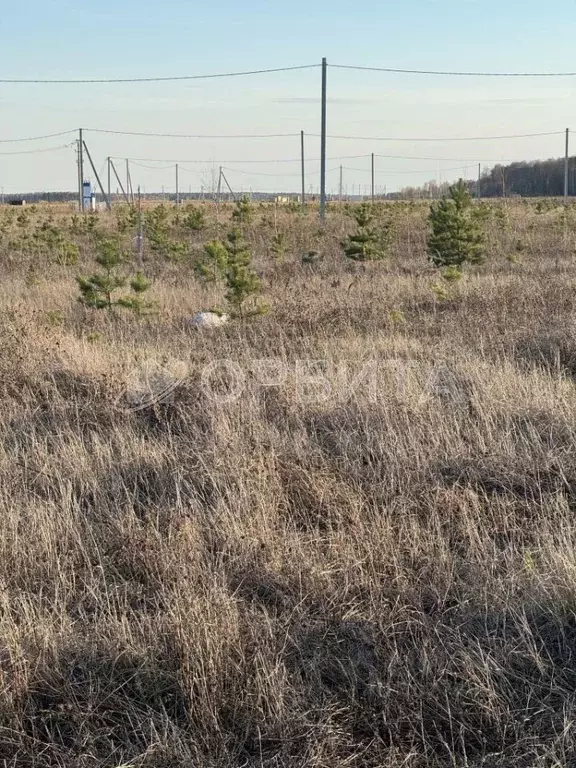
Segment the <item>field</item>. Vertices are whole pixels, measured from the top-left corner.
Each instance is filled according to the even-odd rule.
[[[191,328],[187,320],[199,310],[225,307],[221,285],[199,281],[192,265],[203,243],[229,230],[233,206],[205,207],[206,229],[195,231],[170,207],[163,220],[170,242],[144,246],[144,266],[154,313],[86,308],[80,302],[76,275],[94,271],[95,232],[120,232],[126,247],[134,249],[134,220],[125,209],[81,217],[65,205],[0,210],[0,762],[6,768],[118,768],[286,768],[564,767],[576,762],[576,322],[576,207],[515,200],[480,203],[487,240],[485,264],[467,268],[461,281],[446,287],[426,256],[427,204],[400,203],[380,205],[379,216],[392,222],[392,240],[386,260],[360,265],[344,258],[340,243],[354,225],[344,206],[333,205],[322,227],[315,212],[257,203],[243,233],[251,245],[269,312],[208,331]],[[138,389],[150,371],[165,384],[148,400]]]

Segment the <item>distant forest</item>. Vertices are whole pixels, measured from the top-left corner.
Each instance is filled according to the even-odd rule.
[[[508,197],[513,196],[536,197],[558,197],[564,195],[564,158],[517,162],[506,165],[499,164],[482,172],[480,182],[480,197]],[[431,181],[421,187],[408,187],[401,190],[395,197],[422,198],[435,198],[446,192],[449,182],[438,185],[436,181]],[[576,158],[571,156],[569,164],[569,195],[576,195]],[[471,194],[476,195],[478,181],[468,181]]]
[[[525,162],[517,162],[506,165],[497,165],[489,171],[483,172],[481,180],[481,195],[487,197],[498,197],[514,195],[519,195],[527,197],[544,196],[562,196],[564,192],[564,158]],[[576,194],[576,158],[570,158],[569,173],[569,190],[571,194]]]

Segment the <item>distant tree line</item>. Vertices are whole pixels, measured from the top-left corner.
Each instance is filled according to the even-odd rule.
[[[496,165],[491,170],[483,172],[480,183],[480,192],[483,197],[498,197],[514,195],[519,195],[527,197],[554,196],[562,196],[564,192],[564,158],[553,159],[525,162],[515,162],[508,165]],[[574,158],[570,158],[569,173],[569,190],[571,194],[576,194],[576,169]]]
[[[490,169],[483,169],[480,180],[480,197],[508,197],[512,196],[535,197],[558,197],[564,195],[564,158],[543,160],[515,162],[507,165],[499,164]],[[405,187],[395,197],[412,199],[425,198],[435,199],[447,193],[450,184],[447,182],[439,184],[433,180],[419,187]],[[569,167],[569,193],[576,196],[576,158],[571,157]],[[467,181],[470,194],[476,197],[478,181]]]

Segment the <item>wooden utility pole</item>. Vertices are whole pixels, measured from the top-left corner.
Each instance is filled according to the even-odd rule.
[[[121,180],[114,164],[110,157],[110,164],[113,171],[118,182],[120,188],[127,203],[130,204],[130,200],[128,196],[127,191],[125,190]]]
[[[143,233],[142,214],[141,191],[140,186],[138,186],[138,222],[137,245],[137,265],[140,270],[143,268]]]
[[[89,151],[87,146],[84,142],[83,146],[91,166],[95,177],[97,181],[106,204],[108,210],[112,209],[111,208],[110,201],[105,191],[101,181],[99,175],[93,162]]]
[[[128,159],[126,159],[126,189],[129,199],[129,203],[134,204],[134,193],[131,178],[130,168]]]
[[[322,75],[321,98],[321,151],[320,196],[320,219],[324,221],[326,214],[326,148],[327,116],[327,58],[322,58]]]
[[[305,149],[304,136],[304,132],[302,129],[301,134],[301,203],[303,208],[307,207],[306,206],[305,178]]]
[[[565,152],[564,182],[564,205],[568,206],[569,180],[569,128],[566,129]]]
[[[219,169],[219,174],[217,190],[217,198],[219,204],[221,201],[222,179],[222,177],[223,171],[222,166],[220,166]]]
[[[372,153],[371,158],[371,200],[373,204],[375,200],[375,155],[376,154]]]
[[[80,211],[84,211],[84,203],[83,186],[84,178],[83,155],[83,128],[79,128],[78,153],[78,177],[79,199],[79,207]]]

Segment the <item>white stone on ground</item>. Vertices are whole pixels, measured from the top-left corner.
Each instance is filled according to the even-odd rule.
[[[191,326],[198,328],[204,327],[205,328],[214,328],[222,326],[228,322],[229,318],[227,314],[220,314],[213,312],[199,312],[189,320]]]

